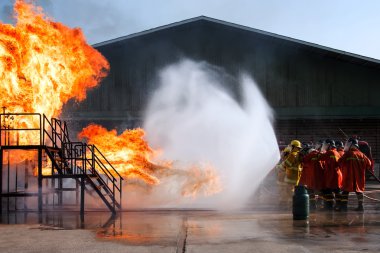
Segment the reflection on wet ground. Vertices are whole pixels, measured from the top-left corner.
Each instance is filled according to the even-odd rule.
[[[203,210],[146,210],[124,211],[113,217],[109,212],[86,212],[84,222],[81,222],[79,213],[75,211],[45,212],[41,213],[19,211],[4,213],[1,217],[1,224],[30,224],[32,229],[47,230],[69,230],[84,229],[92,232],[97,242],[115,242],[122,245],[143,246],[163,246],[177,249],[177,252],[183,252],[187,249],[194,252],[229,252],[234,251],[235,247],[246,247],[250,249],[253,245],[262,251],[287,252],[285,251],[276,251],[285,245],[296,251],[307,252],[322,252],[334,249],[338,252],[351,251],[357,251],[376,252],[380,251],[380,203],[367,201],[365,205],[366,209],[364,213],[352,211],[356,202],[352,199],[350,209],[347,213],[318,211],[311,213],[308,221],[293,221],[291,211],[287,210],[279,211],[270,211],[266,210],[226,212]]]
[[[346,213],[322,212],[311,214],[309,221],[293,221],[290,213],[276,212],[232,212],[202,211],[150,210],[123,212],[116,216],[111,216],[106,212],[86,212],[85,223],[81,223],[80,218],[77,212],[46,212],[41,215],[35,212],[14,212],[2,215],[2,224],[40,224],[39,228],[44,230],[53,229],[84,229],[94,231],[98,240],[111,240],[134,245],[176,245],[181,229],[186,229],[186,233],[192,244],[217,243],[229,241],[252,240],[264,239],[269,240],[283,240],[312,239],[313,244],[318,241],[335,240],[339,235],[358,243],[369,242],[380,235],[380,213],[376,211],[369,211],[365,213],[359,213],[352,211]]]

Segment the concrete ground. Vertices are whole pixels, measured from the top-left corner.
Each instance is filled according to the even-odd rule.
[[[38,224],[38,214],[28,212],[26,221],[24,213],[10,213],[8,223],[15,223],[15,218],[19,219],[20,224],[0,224],[0,252],[103,252],[257,252],[380,252],[380,212],[375,210],[358,213],[351,211],[345,214],[339,213],[313,213],[308,222],[301,221],[293,222],[291,214],[283,212],[244,212],[186,211],[151,211],[125,212],[114,219],[109,219],[107,212],[93,212],[87,213],[85,223],[82,225],[76,212],[70,213],[59,213],[43,214],[42,223]]]
[[[308,221],[293,221],[291,211],[285,208],[270,208],[270,205],[259,205],[265,208],[248,208],[244,211],[226,212],[191,210],[144,210],[123,212],[116,217],[112,217],[108,212],[86,212],[84,224],[80,220],[78,212],[55,212],[47,211],[42,213],[17,211],[5,213],[1,216],[0,233],[0,253],[26,252],[52,252],[56,253],[65,252],[71,253],[78,252],[107,252],[111,253],[124,252],[152,252],[156,253],[165,252],[216,252],[220,253],[227,252],[237,253],[242,252],[348,252],[380,252],[380,203],[374,199],[380,199],[380,191],[375,187],[369,187],[370,191],[365,194],[369,197],[365,199],[365,213],[360,213],[353,211],[356,203],[355,195],[350,195],[350,209],[347,213],[318,211],[312,212]]]

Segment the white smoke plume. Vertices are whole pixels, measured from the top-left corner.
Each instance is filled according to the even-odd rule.
[[[222,182],[223,191],[213,196],[193,199],[182,198],[174,207],[208,208],[219,209],[243,207],[262,180],[275,165],[279,158],[277,142],[272,125],[272,111],[252,79],[245,75],[240,76],[241,95],[242,100],[239,104],[234,98],[219,82],[221,76],[228,76],[223,71],[206,63],[198,63],[188,60],[184,60],[180,63],[164,68],[160,74],[160,83],[158,88],[154,93],[147,108],[144,121],[144,128],[147,133],[148,142],[155,148],[160,148],[164,149],[163,159],[192,163],[203,161],[211,163],[217,170]],[[175,194],[175,182],[168,181],[157,188],[160,196],[166,196]],[[167,187],[166,192],[164,191],[163,187]],[[153,194],[156,198],[159,194]]]

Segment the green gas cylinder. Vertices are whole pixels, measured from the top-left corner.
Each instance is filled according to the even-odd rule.
[[[293,201],[293,220],[304,220],[308,219],[309,215],[309,196],[307,190],[304,186],[295,186],[294,190]]]

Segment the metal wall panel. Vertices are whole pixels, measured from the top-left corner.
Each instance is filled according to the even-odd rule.
[[[75,128],[79,129],[90,122],[101,122],[109,127],[132,127],[140,124],[142,113],[151,95],[157,84],[156,79],[160,69],[185,57],[199,61],[205,61],[223,68],[231,75],[236,77],[244,71],[252,76],[275,111],[278,122],[280,136],[308,136],[312,134],[327,136],[335,128],[354,118],[360,119],[380,118],[380,68],[378,64],[349,56],[307,45],[204,20],[199,20],[109,44],[105,44],[97,48],[110,62],[111,69],[108,77],[103,80],[100,86],[88,92],[87,99],[79,103],[69,102],[64,109],[63,118],[75,123]],[[322,121],[320,128],[301,128],[296,125],[288,124],[286,120],[301,119],[310,120],[314,118]],[[378,134],[378,122],[367,121],[362,127]],[[239,98],[239,90],[236,82],[227,82],[231,91]],[[326,123],[327,119],[338,120],[337,126]],[[380,140],[373,137],[376,151]]]
[[[110,74],[99,87],[89,92],[87,99],[74,108],[70,102],[66,108],[65,115],[71,115],[80,112],[84,118],[87,111],[107,115],[125,115],[129,113],[137,115],[141,113],[154,89],[158,71],[165,66],[176,62],[183,57],[205,61],[223,67],[229,73],[235,76],[242,72],[246,72],[253,76],[266,97],[281,118],[338,116],[342,115],[360,117],[361,113],[374,116],[380,116],[380,110],[367,108],[376,106],[380,108],[380,102],[376,94],[380,94],[380,69],[371,65],[367,66],[356,62],[346,60],[334,53],[312,48],[301,44],[207,21],[196,21],[163,30],[102,46],[97,49],[109,60],[111,68]],[[235,92],[239,92],[236,84],[229,88]],[[351,115],[353,106],[357,108],[356,115]],[[109,110],[115,113],[108,114]],[[326,111],[332,112],[325,115]]]

